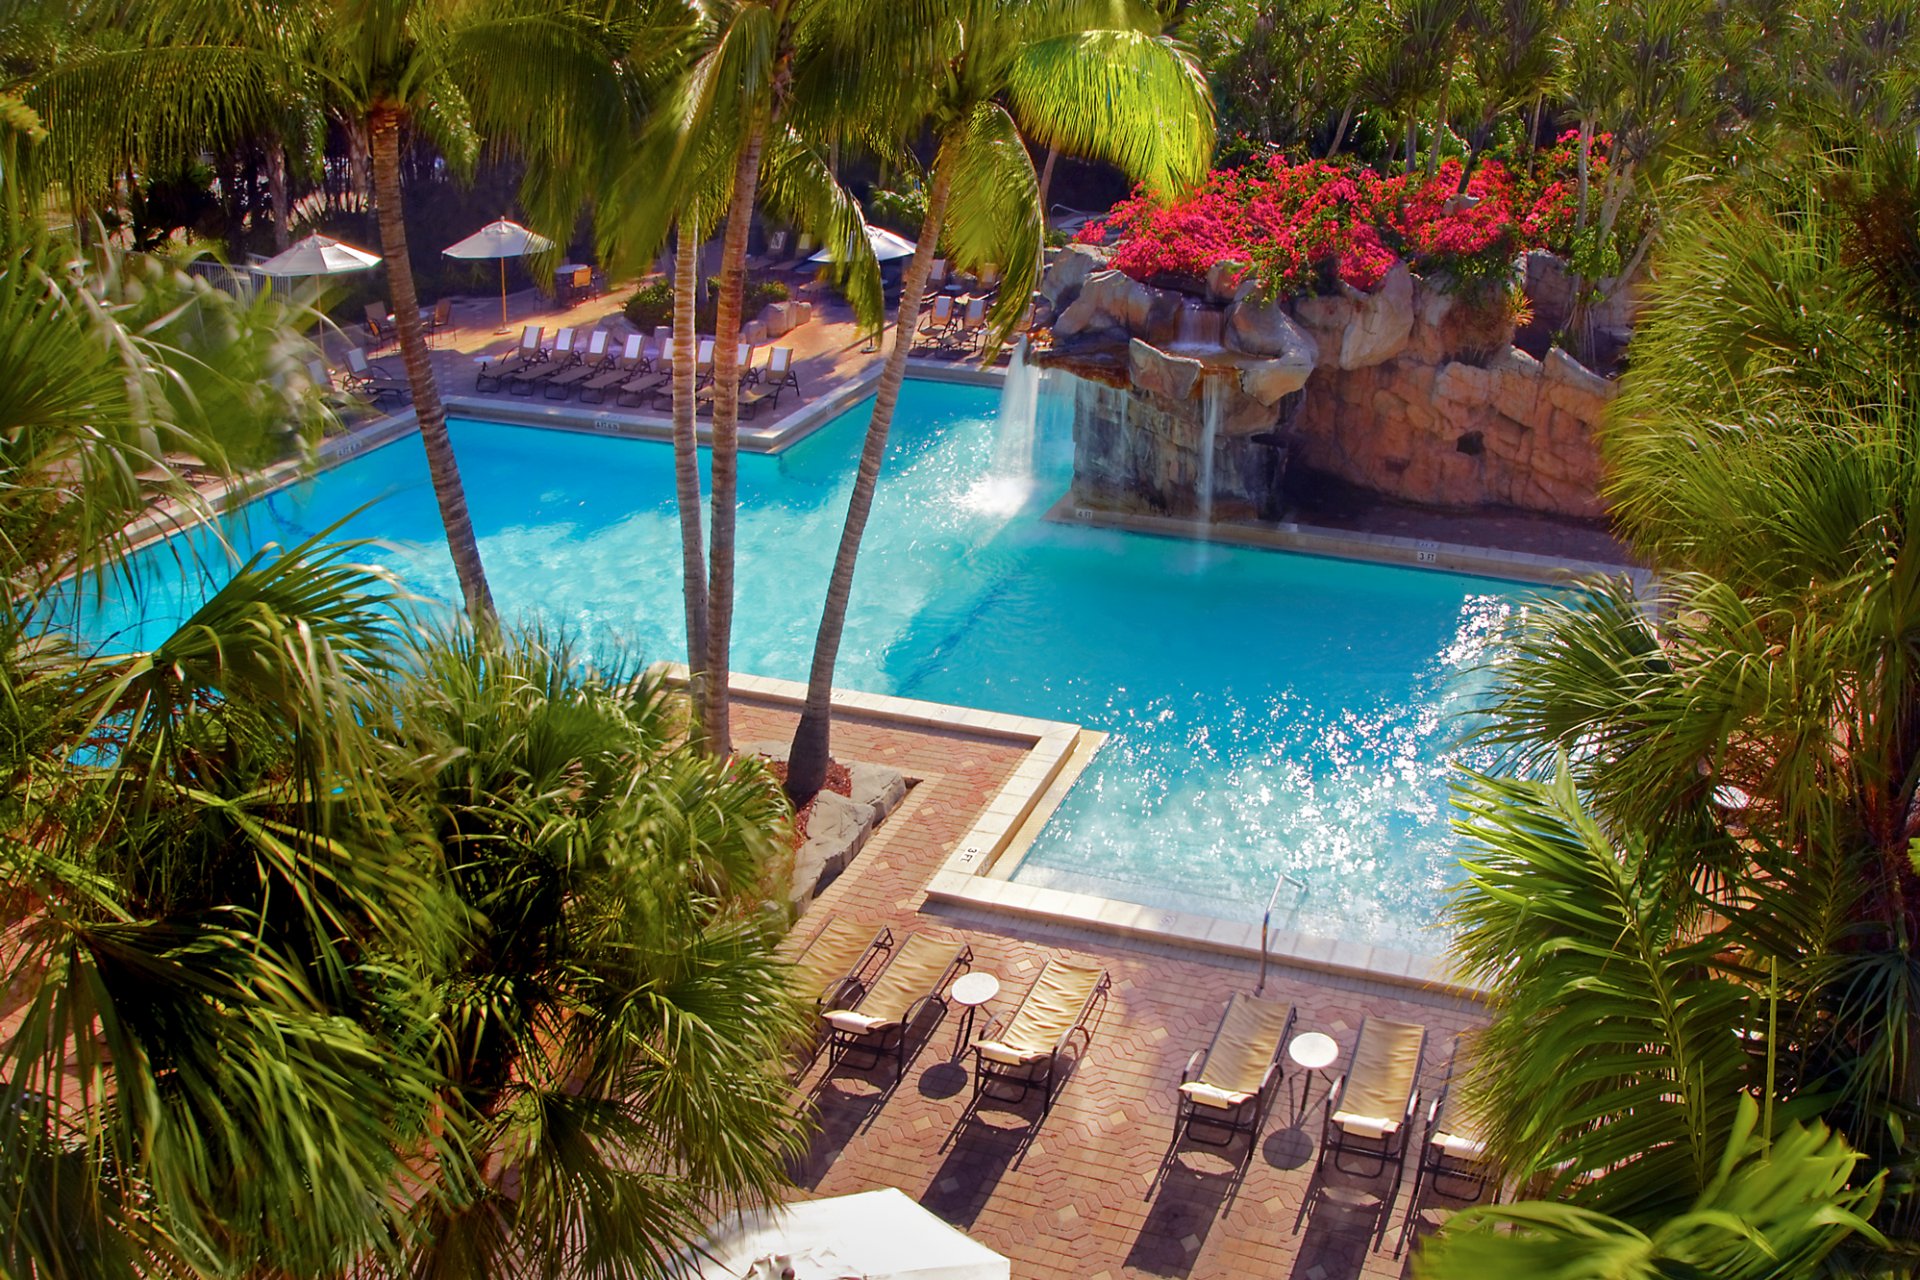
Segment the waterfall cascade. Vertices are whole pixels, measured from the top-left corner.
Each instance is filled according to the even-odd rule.
[[[1216,308],[1203,305],[1196,300],[1190,299],[1181,307],[1176,338],[1169,349],[1176,351],[1191,351],[1214,350],[1220,348],[1222,339],[1223,312]]]
[[[1028,362],[1028,341],[1023,335],[1013,348],[1002,391],[998,413],[991,473],[994,480],[1006,485],[1020,484],[1030,486],[1034,475],[1035,432],[1039,413],[1041,386],[1047,371]]]
[[[1216,457],[1221,428],[1227,408],[1231,380],[1214,374],[1202,373],[1202,429],[1198,443],[1199,456],[1196,474],[1196,518],[1204,525],[1212,524]]]

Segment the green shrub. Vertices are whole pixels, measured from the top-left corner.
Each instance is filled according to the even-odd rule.
[[[670,325],[672,321],[674,291],[670,281],[660,279],[642,285],[623,305],[623,314],[628,323],[644,332],[661,325]]]
[[[643,331],[673,323],[674,291],[671,281],[663,278],[644,285],[624,304],[623,313],[629,324]],[[780,281],[760,280],[749,277],[743,293],[742,321],[755,319],[767,305],[788,300],[790,293],[788,286]],[[702,332],[712,332],[717,310],[718,281],[709,279],[706,283],[705,295],[696,302],[695,315],[696,328]]]
[[[902,191],[879,188],[874,189],[866,201],[867,221],[894,231],[915,240],[919,236],[926,214],[925,192],[917,183]]]

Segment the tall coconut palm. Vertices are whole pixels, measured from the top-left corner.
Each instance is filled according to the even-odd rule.
[[[697,755],[681,743],[678,710],[658,685],[617,667],[592,671],[563,644],[511,633],[504,637],[437,636],[418,647],[395,694],[398,727],[413,752],[441,761],[428,796],[455,892],[473,918],[432,1006],[446,1067],[443,1106],[461,1140],[434,1168],[445,1194],[423,1198],[397,1274],[467,1280],[523,1275],[667,1274],[719,1204],[770,1200],[805,1132],[790,1104],[782,1050],[805,1025],[774,949],[780,934],[761,905],[784,885],[786,812],[777,784],[764,771]]]
[[[470,165],[482,143],[535,158],[528,200],[549,227],[570,223],[608,150],[632,125],[619,59],[633,30],[595,6],[507,0],[244,5],[208,0],[170,0],[147,7],[111,42],[41,70],[25,89],[28,102],[55,110],[50,164],[69,180],[100,185],[135,166],[187,154],[198,141],[228,139],[275,118],[287,85],[305,86],[366,140],[394,319],[436,497],[466,608],[477,621],[490,626],[494,610],[425,340],[406,238],[399,159],[404,136],[431,141],[457,169]],[[90,19],[120,24],[116,13]]]
[[[1001,264],[1005,272],[990,319],[990,349],[999,346],[1025,313],[1040,273],[1043,216],[1025,136],[1044,146],[1109,161],[1157,192],[1171,193],[1200,178],[1211,154],[1214,118],[1204,79],[1185,49],[1160,35],[1158,15],[1146,9],[1129,22],[1110,3],[1031,5],[1000,0],[932,4],[933,13],[903,15],[925,33],[906,100],[932,124],[934,155],[925,219],[904,276],[893,337],[880,378],[817,633],[806,702],[789,757],[788,794],[802,803],[822,786],[830,756],[831,688],[863,533],[871,510],[932,259],[944,236],[962,268]]]
[[[847,96],[837,67],[822,64],[820,50],[834,48],[822,31],[841,18],[840,8],[824,0],[715,7],[712,20],[697,31],[698,54],[680,77],[678,92],[660,108],[612,193],[600,230],[604,256],[617,263],[650,259],[675,221],[704,227],[725,216],[716,310],[711,462],[711,533],[707,583],[695,584],[703,553],[698,525],[691,380],[682,383],[678,370],[693,368],[692,288],[677,287],[675,370],[676,476],[680,501],[690,673],[702,692],[696,707],[702,741],[717,755],[731,750],[728,711],[737,482],[738,363],[736,342],[745,283],[747,241],[758,207],[824,240],[834,253],[833,273],[861,323],[878,328],[882,314],[881,285],[857,202],[838,182],[828,148],[841,137],[862,138],[866,109]],[[683,281],[691,271],[697,246],[683,245],[675,270]],[[811,128],[802,131],[790,118],[798,103]]]

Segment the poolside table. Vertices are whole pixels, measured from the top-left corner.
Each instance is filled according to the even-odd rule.
[[[972,971],[955,980],[949,990],[952,1000],[965,1010],[955,1047],[955,1060],[961,1056],[974,1027],[978,1007],[993,999],[1001,989],[997,976],[985,971]]]
[[[1329,1036],[1315,1030],[1296,1035],[1288,1045],[1288,1057],[1305,1072],[1301,1097],[1296,1112],[1296,1118],[1303,1117],[1310,1097],[1314,1076],[1322,1072],[1334,1062],[1338,1055],[1338,1044]]]

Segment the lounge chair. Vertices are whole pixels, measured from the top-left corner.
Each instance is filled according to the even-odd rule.
[[[935,258],[930,264],[929,271],[924,288],[929,291],[935,291],[944,288],[948,280],[949,272],[949,260],[944,258]]]
[[[736,345],[736,386],[743,391],[748,388],[759,378],[753,364],[756,349],[752,344],[741,342]],[[709,375],[709,380],[704,389],[697,392],[695,403],[709,405],[713,402],[716,382]],[[736,397],[736,406],[740,401],[740,397]]]
[[[670,358],[672,343],[672,330],[670,326],[656,326],[650,339],[646,342],[643,357],[649,367],[660,360]]]
[[[771,388],[775,406],[781,392],[788,387],[794,388],[797,397],[800,393],[800,384],[793,361],[793,348],[784,346],[776,346],[771,349],[767,364],[756,380],[756,385],[762,388]]]
[[[507,378],[542,358],[542,339],[544,331],[542,326],[529,325],[524,327],[520,342],[513,353],[503,357],[497,362],[483,362],[476,378],[476,392],[501,391]]]
[[[331,374],[324,360],[316,359],[307,362],[306,368],[309,379],[316,389],[324,393],[331,393],[336,390]]]
[[[543,352],[544,358],[522,365],[502,379],[509,394],[531,395],[539,383],[576,362],[575,341],[576,331],[575,327],[563,327],[556,333],[553,347]]]
[[[623,350],[613,355],[608,363],[580,385],[580,401],[604,402],[609,391],[613,391],[646,368],[642,335],[632,334],[627,337]]]
[[[1076,1032],[1089,1036],[1084,1023],[1094,1004],[1111,986],[1106,971],[1096,966],[1074,965],[1056,959],[1048,961],[1002,1030],[997,1016],[989,1022],[972,1047],[975,1059],[973,1094],[976,1103],[983,1094],[1004,1102],[1019,1102],[1034,1088],[1043,1091],[1043,1115],[1050,1111],[1058,1066],[1068,1044]],[[990,1092],[994,1085],[1010,1085],[1019,1091],[1012,1097]]]
[[[369,362],[366,352],[358,347],[348,351],[348,372],[343,380],[347,389],[365,397],[372,403],[379,404],[383,399],[405,404],[411,400],[411,389],[407,380]]]
[[[606,350],[609,333],[597,329],[591,334],[585,353],[578,353],[576,360],[545,379],[544,394],[546,398],[563,400],[569,397],[575,388],[608,368],[612,361]]]
[[[884,925],[878,928],[862,925],[844,917],[832,916],[827,919],[793,961],[792,988],[801,999],[813,1001],[817,1013],[836,1005],[849,1002],[860,972],[874,955],[893,948],[892,932]]]
[[[670,376],[666,373],[655,370],[636,373],[618,386],[617,402],[623,405],[629,404],[637,406],[649,399],[656,399],[662,392],[670,398]]]
[[[872,1061],[858,1065],[863,1069],[877,1065],[891,1051],[896,1058],[896,1081],[903,1077],[912,1026],[930,1003],[944,1003],[941,993],[958,971],[971,963],[971,949],[960,941],[941,941],[917,932],[902,940],[861,997],[848,1008],[831,1009],[822,1015],[830,1034],[829,1053],[834,1066],[852,1053],[870,1053]]]
[[[701,385],[711,375],[715,339],[708,337],[698,337],[696,343],[695,366],[696,385]],[[674,356],[670,345],[654,362],[655,371],[671,376]]]
[[[1293,1006],[1241,993],[1231,997],[1209,1046],[1190,1057],[1178,1088],[1176,1139],[1183,1133],[1206,1145],[1227,1146],[1239,1132],[1250,1135],[1249,1149],[1256,1142],[1282,1074],[1281,1056],[1296,1019]],[[1217,1142],[1200,1136],[1196,1129],[1224,1130],[1226,1136]]]
[[[1417,1086],[1427,1033],[1424,1026],[1367,1017],[1362,1023],[1347,1071],[1333,1082],[1325,1104],[1326,1114],[1315,1165],[1315,1177],[1331,1154],[1336,1169],[1372,1177],[1392,1168],[1395,1193],[1402,1175],[1407,1141],[1418,1102]],[[1377,1163],[1377,1167],[1365,1170],[1350,1169],[1339,1161],[1342,1154],[1359,1155]]]
[[[1488,1159],[1485,1130],[1479,1118],[1467,1112],[1454,1088],[1454,1078],[1461,1059],[1457,1039],[1441,1090],[1429,1108],[1408,1213],[1414,1213],[1423,1183],[1429,1183],[1435,1193],[1449,1199],[1476,1201],[1494,1179],[1496,1171]],[[1444,1177],[1468,1183],[1472,1189],[1464,1194],[1453,1194],[1440,1185]]]

